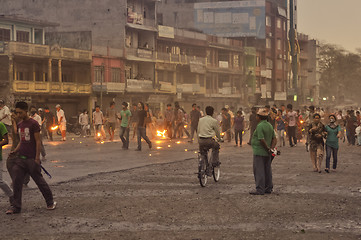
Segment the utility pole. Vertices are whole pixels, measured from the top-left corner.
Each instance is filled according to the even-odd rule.
[[[295,95],[297,95],[298,91],[298,85],[297,87],[298,79],[298,68],[297,55],[298,53],[296,47],[296,43],[297,39],[295,26],[294,21],[294,0],[290,0],[290,23],[289,38],[291,50],[291,54],[292,60],[291,66],[293,75],[292,83],[292,91],[293,89]]]
[[[103,110],[102,106],[103,108],[103,77],[105,74],[104,63],[102,63],[101,68],[101,78],[100,93],[100,106],[101,110]]]

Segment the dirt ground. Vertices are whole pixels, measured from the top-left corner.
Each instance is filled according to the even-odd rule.
[[[178,239],[314,239],[361,239],[361,147],[349,147],[342,144],[339,156],[339,166],[336,173],[313,173],[308,154],[301,145],[294,148],[285,147],[281,149],[282,154],[273,161],[274,194],[260,196],[253,196],[247,193],[255,188],[252,170],[252,152],[250,146],[236,147],[226,143],[221,148],[222,175],[218,184],[211,180],[205,188],[200,187],[196,174],[197,168],[197,158],[177,162],[150,166],[115,172],[96,174],[67,182],[51,186],[59,207],[54,211],[45,211],[45,204],[38,189],[24,189],[22,213],[17,215],[3,215],[0,219],[0,239]],[[0,208],[4,213],[8,206],[7,199],[1,194],[0,199]]]

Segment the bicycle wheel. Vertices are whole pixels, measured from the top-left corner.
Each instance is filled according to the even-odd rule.
[[[220,178],[221,170],[220,171],[220,166],[216,166],[218,167],[213,167],[213,169],[212,174],[215,182],[218,182]]]
[[[206,171],[207,165],[205,160],[203,156],[199,155],[199,160],[198,175],[199,181],[201,186],[204,187],[206,186],[207,182],[207,176]]]

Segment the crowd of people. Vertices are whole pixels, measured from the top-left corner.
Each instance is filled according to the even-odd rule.
[[[130,110],[128,102],[123,102],[120,113],[115,109],[115,102],[111,102],[104,115],[100,106],[96,105],[90,117],[86,109],[77,117],[82,137],[90,136],[92,124],[94,131],[94,138],[98,141],[104,141],[108,132],[110,142],[114,140],[115,132],[119,124],[119,137],[122,142],[122,148],[127,151],[130,146],[130,135],[137,136],[137,144],[136,151],[142,151],[142,138],[152,149],[152,140],[159,132],[164,139],[187,138],[189,143],[198,142],[201,154],[205,154],[209,149],[213,149],[214,160],[216,164],[220,164],[218,156],[220,146],[213,138],[231,143],[233,138],[236,147],[242,147],[244,133],[249,130],[249,139],[247,143],[252,146],[254,175],[256,184],[256,190],[249,193],[256,195],[262,195],[272,193],[273,189],[271,163],[275,153],[277,144],[279,148],[285,147],[287,138],[289,147],[296,147],[300,141],[304,142],[312,163],[313,171],[320,173],[325,151],[326,157],[325,172],[336,171],[338,158],[339,141],[347,142],[350,146],[356,145],[361,146],[361,120],[360,111],[355,109],[341,110],[309,106],[295,110],[291,104],[271,107],[269,105],[253,107],[249,110],[240,108],[234,113],[228,105],[216,112],[212,106],[206,106],[204,114],[200,106],[192,103],[192,109],[188,114],[177,101],[173,105],[169,102],[164,112],[158,111],[154,113],[148,104],[141,102],[132,105]],[[61,140],[66,142],[67,123],[64,110],[59,104],[55,106],[55,114],[47,107],[42,108],[30,107],[24,102],[17,102],[13,112],[0,99],[0,146],[8,145],[10,137],[12,141],[11,154],[7,161],[7,167],[13,183],[13,192],[3,180],[0,174],[0,187],[10,198],[11,206],[7,213],[12,214],[21,212],[21,203],[22,185],[27,184],[30,175],[41,191],[45,199],[49,210],[55,209],[56,205],[49,187],[40,173],[40,155],[45,160],[46,153],[43,143],[43,138],[47,137],[49,141],[53,141],[53,130],[59,130],[61,134]],[[333,157],[332,171],[330,161]]]

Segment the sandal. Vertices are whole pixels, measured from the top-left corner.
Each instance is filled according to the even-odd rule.
[[[9,208],[6,212],[7,215],[17,214],[21,212],[21,210],[13,207]]]
[[[56,208],[57,202],[54,201],[52,205],[47,206],[47,210],[54,210]]]

